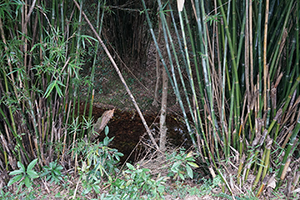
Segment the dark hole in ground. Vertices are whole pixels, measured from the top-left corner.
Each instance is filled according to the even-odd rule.
[[[118,151],[123,153],[124,155],[121,159],[122,164],[128,158],[127,162],[128,161],[133,162],[137,161],[137,157],[143,150],[141,145],[137,147],[134,152],[132,152],[140,140],[140,139],[144,134],[145,141],[149,141],[148,136],[140,118],[136,111],[123,111],[116,108],[112,119],[108,122],[109,132],[108,137],[114,137],[114,139],[110,145],[110,147],[118,149]],[[182,146],[188,149],[191,145],[190,139],[185,124],[179,120],[178,121],[178,116],[172,115],[168,115],[167,117],[168,139],[168,143],[176,147]],[[148,125],[153,132],[155,138],[159,139],[158,131],[159,129],[159,118],[156,113],[152,112],[147,113],[143,113]],[[113,109],[113,106],[102,107],[95,105],[92,113],[95,122],[107,110]],[[103,130],[97,140],[103,140],[105,135]],[[81,107],[82,114],[83,112],[83,104]],[[131,154],[131,157],[127,157]],[[157,141],[159,145],[158,139]]]

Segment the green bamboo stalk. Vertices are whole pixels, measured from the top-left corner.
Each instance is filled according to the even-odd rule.
[[[206,33],[206,22],[202,20],[205,19],[205,15],[204,2],[202,1],[200,2],[201,4],[199,4],[198,0],[195,1],[196,8],[198,31],[199,31],[198,35],[199,35],[200,46],[201,52],[204,55],[201,55],[203,72],[205,82],[205,86],[209,100],[209,105],[211,121],[213,130],[213,135],[215,143],[216,152],[216,156],[219,162],[222,159],[220,159],[218,143],[217,134],[219,134],[219,129],[217,124],[214,110],[213,95],[212,87],[211,82],[211,75],[209,66],[208,55],[208,47],[207,37],[208,37]],[[202,16],[200,18],[200,10],[201,8],[201,12]],[[201,40],[204,40],[204,45],[202,44]],[[200,22],[201,20],[202,24]]]
[[[294,2],[293,0],[290,0],[286,16],[285,15],[284,25],[283,25],[281,33],[279,37],[278,38],[278,42],[276,46],[276,48],[274,52],[274,56],[273,56],[274,58],[271,63],[270,66],[270,71],[269,73],[272,80],[274,76],[275,74],[275,70],[277,70],[273,68],[275,68],[275,63],[277,60],[277,56],[281,56],[279,54],[280,47],[279,43],[280,44],[284,34],[286,27],[288,23],[289,17],[291,12],[292,6]],[[273,72],[274,70],[274,74]]]
[[[240,186],[241,184],[241,177],[240,179],[241,174],[245,161],[245,155],[244,153],[241,157],[239,164],[237,175],[237,182]]]
[[[265,145],[266,154],[264,162],[264,167],[262,175],[262,178],[261,178],[263,181],[269,169],[270,162],[270,158],[271,148],[273,141],[269,136],[266,141],[266,147]]]
[[[221,121],[224,121],[225,116],[225,88],[226,70],[226,64],[227,48],[224,48],[224,51],[223,56],[224,54],[223,61],[223,65],[222,82],[222,86],[223,84],[222,91],[222,109],[221,107],[222,112],[221,117]],[[225,139],[225,157],[227,157],[228,158],[230,154],[231,136],[231,122],[230,120],[233,118],[229,117],[229,123],[229,127],[227,131],[227,142]],[[230,114],[228,115],[232,114],[232,110],[234,101],[233,94],[232,95],[230,109]],[[227,47],[227,36],[225,39],[225,47]],[[222,124],[223,131],[224,130],[226,129],[225,124]],[[229,90],[230,92],[230,88],[228,88]],[[227,77],[229,78],[228,75]]]
[[[295,36],[296,40],[296,58],[295,69],[297,70],[296,74],[297,78],[300,74],[299,64],[300,60],[300,46],[299,37],[298,37],[300,34],[299,32],[300,28],[299,15],[298,17],[297,14],[298,12],[299,14],[300,9],[299,2],[298,0],[296,4],[296,8],[295,12],[296,16],[295,16],[296,18],[297,19],[297,16],[298,18],[298,20],[296,20],[296,22]],[[298,93],[299,95],[299,92]]]
[[[171,43],[174,54],[175,59],[181,82],[186,97],[188,96],[187,93],[187,92],[183,78],[181,71],[179,62],[175,52],[176,52],[173,42],[172,42]],[[173,89],[176,88],[176,95],[179,100],[179,102],[182,102],[181,99],[179,92],[179,89],[177,83],[174,69],[173,65],[171,65],[171,69],[173,81],[175,84],[172,84]],[[187,102],[188,102],[188,106],[190,110],[191,114],[192,112],[192,107],[188,98],[186,98]],[[169,29],[168,31],[169,39],[172,41],[172,38]],[[180,104],[181,106],[181,109],[184,110],[184,108],[182,106],[184,104]],[[195,122],[195,118],[192,114],[193,121]],[[186,58],[185,57],[183,57],[185,62],[186,62]],[[173,21],[174,23],[174,17],[172,17]],[[183,54],[182,55],[184,56],[184,52],[182,51]],[[193,137],[191,137],[192,139],[193,141]],[[170,3],[169,6],[171,6]],[[178,43],[181,44],[181,42]],[[183,111],[184,113],[186,112],[184,111]],[[190,123],[187,121],[186,121],[186,122]],[[190,127],[190,125],[187,126]],[[186,65],[187,67],[187,62]],[[170,10],[172,10],[171,8]],[[179,39],[179,36],[178,37]]]
[[[236,52],[234,51],[232,39],[231,34],[228,28],[228,25],[224,9],[222,5],[222,4],[221,0],[218,0],[220,6],[221,12],[223,18],[223,22],[225,27],[225,29],[228,39],[228,44],[230,51],[231,55],[231,59],[233,67],[233,73],[235,81],[234,84],[236,84],[236,92],[237,104],[236,104],[239,110],[240,104],[239,106],[240,102],[239,100],[240,98],[239,96],[241,95],[240,92],[239,80],[237,70],[237,65],[235,57]]]
[[[185,57],[185,55],[182,44],[179,34],[176,21],[173,13],[173,8],[172,10],[171,4],[167,4],[169,5],[169,9],[171,16],[172,21],[175,33],[176,33],[177,40],[178,46],[179,44],[180,54],[182,58],[183,63],[184,61],[184,66],[187,66],[187,61]],[[187,15],[186,11],[184,9],[185,20],[186,18],[186,24],[188,28],[189,32],[190,36],[191,35],[190,28],[190,24],[188,19],[186,15]],[[195,47],[193,37],[191,37],[192,42],[191,40],[192,49],[196,48]],[[193,51],[194,61],[197,66],[196,56],[194,53],[194,49]]]
[[[265,178],[264,178],[261,185],[258,190],[258,191],[256,195],[256,197],[260,197],[260,196],[262,193],[267,183],[267,179]]]
[[[233,110],[235,126],[238,127],[240,126],[240,96],[241,96],[239,83],[238,79],[239,81],[237,70],[237,63],[235,57],[235,55],[238,53],[234,51],[233,44],[230,32],[228,28],[228,24],[229,24],[226,19],[226,17],[223,6],[222,5],[220,0],[218,0],[223,18],[224,25],[225,27],[225,31],[228,38],[228,44],[230,51],[231,55],[231,59],[233,68],[232,71],[233,75],[232,84],[236,84],[235,91],[235,106]],[[239,140],[238,134],[236,130],[236,134],[234,135],[233,136],[233,147],[237,148],[237,143]],[[229,9],[230,7],[230,3],[229,1],[228,8]],[[242,40],[242,38],[240,38],[240,43]]]
[[[173,43],[171,41],[172,48],[173,50],[176,63],[178,72],[184,92],[190,113],[194,113],[190,102],[185,84],[180,67],[177,56],[176,55],[176,50]],[[200,132],[204,133],[202,122],[202,120],[200,116],[200,112],[199,105],[197,100],[195,101],[194,99],[195,104],[195,108],[196,112],[195,116],[191,114],[194,123],[197,130],[196,135]],[[201,87],[201,85],[199,77],[196,57],[195,52],[196,52],[194,46],[193,38],[191,32],[191,31],[188,19],[186,22],[191,40],[192,49],[194,54],[194,59],[196,67],[196,71],[197,75],[198,83]],[[171,66],[172,75],[174,82],[176,82],[176,78],[174,70],[175,69]],[[188,65],[185,56],[184,52],[182,50],[182,54],[185,64],[186,68],[188,69]],[[177,31],[173,15],[172,18],[173,22],[175,29]],[[181,47],[181,42],[179,38],[179,34],[177,32],[178,41]],[[185,19],[187,19],[187,15],[185,10],[184,9]],[[170,39],[172,38],[170,33],[168,30],[169,37]],[[200,92],[202,95],[202,88],[200,88]],[[205,103],[203,97],[202,99],[203,104]],[[206,156],[206,151],[204,149],[204,153]],[[171,8],[171,6],[170,5],[170,10],[173,10]],[[192,140],[193,140],[193,136],[191,135]],[[204,157],[207,158],[205,155]]]
[[[194,43],[194,41],[188,18],[186,11],[185,9],[184,12],[185,17],[186,21],[186,23],[188,30],[190,40],[193,54],[194,61],[196,73],[198,85],[200,93],[200,98],[203,106],[204,104],[205,106],[205,100],[203,90],[202,83],[200,75],[200,72],[197,60],[196,49]],[[197,118],[200,124],[200,128],[197,129],[201,129],[199,130],[204,131],[203,129],[202,120],[200,117],[200,113],[198,112],[201,108],[197,102],[196,106],[197,114],[198,118]],[[182,84],[185,90],[185,94],[188,104],[190,104],[189,98],[185,88],[183,79],[181,79]],[[196,122],[193,115],[193,118],[195,125],[196,123]],[[181,73],[179,70],[179,74],[181,75]],[[190,111],[192,114],[191,108]],[[185,65],[188,66],[188,64]],[[195,100],[196,102],[196,99]]]
[[[272,15],[272,18],[270,18],[270,29],[271,27],[273,32],[274,30],[274,34],[270,35],[271,36],[270,39],[268,51],[268,55],[272,54],[269,52],[273,52],[276,44],[277,46],[279,41],[282,39],[278,39],[278,33],[282,26],[283,21],[285,13],[287,13],[287,9],[288,9],[284,4],[289,1],[284,1],[286,2],[282,2],[280,5],[276,5],[282,9],[276,9],[275,14],[274,12],[273,16],[270,10],[270,15]],[[271,3],[273,2],[272,0]]]
[[[52,12],[51,21],[51,25],[54,25],[55,23],[55,13],[56,9],[55,8],[56,4],[56,0],[53,0],[52,3]]]
[[[237,38],[236,36],[237,30],[236,26],[237,28],[236,22],[237,18],[236,13],[236,0],[233,0],[232,3],[232,36],[233,48],[234,52],[237,52],[237,44],[236,40]],[[228,13],[230,9],[228,5]],[[230,1],[229,4],[230,6]]]
[[[79,23],[78,32],[77,41],[76,46],[77,44],[76,51],[75,55],[76,53],[77,59],[76,61],[77,63],[78,66],[80,62],[79,52],[80,46],[81,34],[82,24],[81,26],[82,21],[82,17],[83,7],[84,0],[80,0],[80,6],[78,22]],[[80,113],[80,103],[81,103],[79,98],[78,92],[79,94],[79,88],[77,84],[75,84],[74,97],[73,101],[75,105],[75,102],[77,102],[77,115],[81,114]],[[81,137],[83,138],[84,137],[83,132],[82,133]],[[77,71],[76,73],[78,73],[78,68]]]
[[[300,115],[297,122],[297,123],[294,129],[291,137],[287,147],[285,151],[285,153],[283,159],[281,163],[281,166],[279,171],[277,175],[278,178],[280,178],[283,174],[284,169],[287,163],[288,158],[290,158],[292,151],[291,151],[297,136],[300,130]],[[277,188],[280,187],[281,183],[280,181],[277,185]],[[299,79],[300,81],[300,76]]]
[[[275,189],[277,189],[281,186],[283,182],[286,177],[287,172],[291,162],[291,158],[290,157],[288,158],[287,159],[284,164],[282,162],[281,166],[282,164],[281,168],[282,166],[282,172],[280,172],[280,177],[279,181],[278,181]],[[278,174],[279,176],[279,173]]]
[[[296,48],[296,43],[293,42],[290,51],[288,47],[286,49],[286,54],[289,54],[289,57],[287,63],[286,70],[283,83],[284,94],[280,99],[281,101],[283,96],[284,97],[288,95],[290,91],[291,87],[291,86],[293,83],[294,78],[296,75],[296,68],[298,67],[293,67],[292,64],[292,59],[294,55],[294,53],[298,50],[294,49]]]
[[[262,33],[261,29],[262,25],[262,3],[264,2],[260,1],[259,4],[258,18],[257,27],[257,35],[258,49],[257,47],[258,55],[258,64],[259,68],[258,79],[259,89],[258,87],[259,93],[259,98],[258,102],[260,103],[262,99],[262,81],[263,73],[262,75],[263,70],[263,66],[262,51]],[[262,105],[261,107],[258,103],[259,106],[258,111],[258,117],[261,118],[262,118]]]
[[[300,82],[300,76],[298,76],[293,85],[288,96],[284,97],[286,98],[285,100],[285,104],[283,108],[282,109],[282,113],[286,113],[285,112],[289,104],[294,92],[297,88]]]
[[[97,20],[96,25],[97,23],[96,30],[98,30],[98,34],[101,35],[101,33],[103,21],[105,10],[103,9],[101,16],[101,21],[100,19],[100,15],[101,9],[100,11],[102,1],[100,1],[98,2],[97,13]],[[95,54],[94,58],[93,63],[91,74],[91,82],[94,83],[95,72],[95,68],[97,57],[97,53],[99,49],[99,42],[97,42],[95,50]],[[90,105],[89,110],[88,119],[91,119],[92,115],[92,111],[94,98],[94,92],[93,83],[90,88],[90,89],[92,92],[92,97],[89,103]],[[103,4],[104,5],[106,4],[106,0],[105,0]]]
[[[181,81],[183,87],[185,91],[186,97],[191,114],[192,112],[193,114],[192,107],[188,98],[186,90],[184,81],[181,73],[180,66],[176,53],[176,49],[173,42],[172,41],[172,37],[169,29],[167,25],[166,26],[166,21],[164,15],[163,16],[161,10],[160,12],[161,16],[161,20],[163,24],[163,31],[165,39],[165,43],[167,44],[167,49],[169,57],[169,60],[171,68],[172,75],[174,83],[176,83],[177,82],[176,77],[174,71],[173,63],[171,57],[171,55],[168,49],[169,49],[168,44],[168,40],[170,40],[170,43],[173,50],[173,54],[174,56]],[[198,121],[201,125],[201,121],[198,104],[198,100],[196,99],[193,101],[197,104],[196,105],[197,116],[192,116],[194,123],[199,131],[199,127],[197,127],[197,125],[195,117],[197,117]],[[187,64],[186,66],[188,70],[188,72],[191,72],[190,68],[190,64],[188,56],[188,54],[186,54],[187,57],[186,62],[187,60]],[[194,146],[197,148],[195,140],[193,135],[191,131],[190,136],[191,138]],[[190,80],[190,84],[193,85],[194,84],[191,73],[189,73]],[[185,49],[187,49],[186,43],[184,40]],[[184,29],[182,29],[183,31],[183,35],[185,34]],[[181,18],[180,17],[181,21],[179,22],[183,23]],[[165,70],[168,70],[166,67]],[[181,17],[181,13],[179,16]],[[168,34],[168,38],[167,40],[167,36]],[[196,98],[195,94],[194,97]]]
[[[193,95],[194,101],[196,105],[196,111],[199,112],[199,108],[198,103],[197,97],[195,89],[194,81],[193,78],[192,71],[190,63],[189,55],[187,47],[187,43],[185,35],[183,19],[182,18],[182,14],[183,13],[179,12],[179,16],[181,28],[183,41],[184,45],[185,54],[187,62],[187,67],[190,80],[190,83]],[[199,117],[199,121],[201,124],[201,118]],[[194,143],[195,148],[197,146],[195,142]],[[198,116],[201,116],[200,115],[198,112]],[[191,111],[191,106],[190,109]]]
[[[266,157],[266,151],[264,151],[262,156],[258,171],[256,175],[255,181],[254,181],[252,185],[252,189],[253,191],[256,187],[261,177],[263,168],[264,166],[264,161]]]

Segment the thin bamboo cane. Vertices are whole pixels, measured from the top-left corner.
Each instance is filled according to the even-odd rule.
[[[296,74],[297,78],[300,74],[299,64],[300,60],[300,42],[299,38],[300,32],[299,33],[300,27],[299,17],[298,15],[298,20],[296,20],[295,35],[296,41],[296,56],[295,69],[297,70]],[[299,7],[300,2],[298,1],[297,0],[295,13],[298,13],[299,13],[300,9],[300,5]],[[297,14],[296,15],[296,19],[297,19]]]
[[[262,155],[258,171],[256,175],[256,177],[252,185],[252,189],[253,191],[256,187],[261,177],[263,168],[264,161],[266,157],[266,151],[264,151]]]
[[[289,4],[287,8],[287,14],[285,16],[284,24],[282,28],[282,30],[279,37],[278,36],[278,40],[277,44],[280,42],[278,41],[282,41],[284,33],[285,33],[287,27],[286,27],[288,23],[289,18],[291,11],[293,3],[293,0],[290,0]],[[270,75],[272,80],[273,78],[275,73],[274,73],[276,69],[274,69],[275,65],[275,62],[278,60],[276,59],[279,55],[280,57],[279,49],[280,51],[280,45],[276,45],[276,48],[274,52],[274,58],[273,58],[271,63],[270,66]]]
[[[300,115],[297,122],[297,123],[293,131],[293,133],[290,139],[290,141],[287,148],[286,149],[283,159],[281,163],[281,166],[277,176],[279,178],[284,177],[285,169],[288,164],[288,159],[290,159],[291,153],[292,148],[296,139],[296,137],[300,129]],[[277,187],[280,187],[281,183],[282,182],[278,182]],[[281,180],[283,180],[282,178]]]
[[[185,55],[187,63],[187,67],[188,73],[190,79],[190,83],[189,81],[192,90],[193,100],[195,103],[196,111],[198,111],[197,116],[195,116],[199,121],[200,125],[201,123],[201,118],[198,116],[200,116],[199,109],[198,101],[195,89],[191,66],[189,56],[187,45],[187,43],[185,35],[184,26],[182,16],[182,12],[179,12],[179,17],[181,28],[181,32],[183,40],[184,45]],[[196,146],[196,144],[194,141],[194,146]]]

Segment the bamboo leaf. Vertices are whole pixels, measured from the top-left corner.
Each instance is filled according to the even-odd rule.
[[[47,88],[45,93],[43,97],[46,98],[48,98],[53,89],[56,85],[57,84],[57,80],[53,81],[52,81]]]

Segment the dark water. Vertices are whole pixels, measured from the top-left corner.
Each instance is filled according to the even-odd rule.
[[[109,129],[108,137],[114,137],[114,139],[110,146],[117,149],[125,155],[120,162],[125,161],[131,152],[133,154],[129,157],[129,161],[135,161],[138,155],[142,150],[142,145],[138,146],[134,152],[132,152],[142,137],[144,137],[143,141],[149,141],[148,136],[140,118],[136,111],[124,111],[115,109],[113,118],[109,121],[108,125]],[[185,124],[178,120],[178,116],[172,115],[167,115],[167,125],[168,131],[167,135],[168,139],[168,143],[176,147],[183,146],[187,148],[191,145],[189,141],[190,141],[189,136],[186,129]],[[159,116],[154,113],[145,113],[144,117],[154,136],[158,144],[159,134]],[[93,115],[95,120],[102,116],[105,111],[113,108],[105,108],[94,106],[93,109]],[[104,132],[101,132],[100,135],[99,140],[104,139]]]

